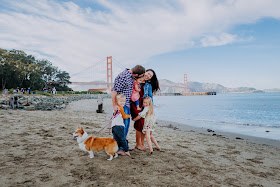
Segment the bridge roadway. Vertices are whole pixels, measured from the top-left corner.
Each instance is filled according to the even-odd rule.
[[[216,92],[194,92],[178,93],[159,93],[161,92],[157,93],[156,95],[163,96],[179,96],[184,95],[182,96],[191,95],[216,95]],[[104,85],[108,86],[109,85],[113,85],[113,83],[99,82],[72,82],[73,85]],[[162,84],[159,86],[166,87],[172,87],[181,88],[185,88],[185,86],[170,85],[166,84]]]
[[[99,82],[73,82],[70,84],[75,85],[107,85],[105,86],[109,85],[113,85],[113,83]],[[181,85],[183,86],[172,85],[164,84],[160,84],[160,86],[165,87],[172,87],[181,88],[185,88],[185,86]]]
[[[185,93],[158,93],[155,95],[162,96],[181,96],[196,95],[215,95],[218,93],[214,92],[187,92]]]
[[[113,85],[113,83],[99,82],[73,82],[70,84],[75,85]]]

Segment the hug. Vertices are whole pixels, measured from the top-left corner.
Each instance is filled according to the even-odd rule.
[[[152,134],[155,128],[155,116],[153,108],[153,95],[160,89],[158,80],[155,72],[151,69],[145,70],[145,68],[140,65],[138,65],[131,69],[126,69],[122,72],[115,78],[114,85],[111,91],[112,95],[112,101],[113,107],[115,112],[123,108],[124,113],[127,115],[131,115],[131,117],[134,122],[134,128],[136,131],[136,143],[135,148],[139,149],[144,151],[147,149],[144,145],[144,141],[146,137],[146,139],[150,153],[151,155],[153,151],[151,143],[152,141],[158,150],[160,148],[156,140]],[[124,133],[122,139],[122,143],[124,139],[127,143],[127,135],[129,130],[130,124],[130,118],[123,118]],[[119,150],[117,153],[121,155],[127,155],[128,150],[124,150],[123,144],[117,141],[119,146]],[[125,95],[125,100],[121,106],[117,99],[117,95]],[[135,149],[133,148],[129,148],[129,150]],[[114,134],[114,139],[116,136]]]
[[[77,138],[80,149],[89,153],[89,158],[94,158],[94,153],[95,151],[99,152],[103,150],[111,157],[108,160],[118,157],[118,155],[124,155],[131,156],[129,150],[133,150],[134,148],[129,148],[127,137],[130,125],[130,117],[134,122],[134,127],[136,131],[136,143],[135,148],[143,151],[149,149],[149,154],[153,154],[152,141],[158,150],[160,150],[160,148],[152,133],[155,129],[156,119],[153,104],[153,95],[160,89],[159,86],[158,80],[155,73],[152,69],[145,70],[145,68],[139,65],[138,65],[131,69],[126,69],[115,78],[114,85],[111,91],[112,93],[113,115],[110,120],[111,122],[110,126],[112,130],[113,138],[108,138],[88,136],[84,129],[80,127],[73,133],[73,136]],[[144,143],[145,137],[149,148],[145,147]]]

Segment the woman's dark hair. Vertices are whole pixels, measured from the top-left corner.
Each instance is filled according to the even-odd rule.
[[[152,88],[152,92],[154,93],[160,90],[159,83],[155,72],[153,71],[155,70],[149,69],[147,70],[146,71],[146,72],[151,71],[153,72],[153,75],[150,80],[147,81],[151,84]]]

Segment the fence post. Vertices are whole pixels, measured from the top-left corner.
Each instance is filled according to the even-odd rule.
[[[103,113],[104,112],[103,107],[103,100],[102,95],[98,95],[98,101],[97,99],[98,106],[98,110],[95,111],[98,113]]]

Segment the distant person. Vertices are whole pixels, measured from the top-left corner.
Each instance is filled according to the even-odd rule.
[[[30,94],[31,92],[30,87],[28,87],[28,92],[26,93]]]
[[[56,94],[56,89],[57,88],[53,87],[52,92],[54,94]]]
[[[141,108],[139,106],[139,100],[140,96],[139,93],[141,90],[139,87],[141,82],[142,83],[144,80],[144,76],[139,78],[138,78],[134,81],[132,93],[131,98],[131,100],[133,103],[134,101],[137,108],[137,110],[141,110]]]
[[[155,129],[155,121],[156,119],[153,106],[152,99],[148,96],[144,98],[143,99],[143,103],[144,109],[143,111],[139,113],[137,117],[132,120],[135,121],[136,121],[140,119],[140,118],[144,118],[144,125],[142,131],[143,134],[145,134],[148,147],[150,151],[150,154],[152,154],[153,150],[151,143],[151,141],[155,144],[156,148],[156,149],[160,150],[160,148],[156,140],[153,136],[152,133]]]
[[[4,89],[3,94],[8,94],[9,93],[8,89]]]
[[[126,100],[124,108],[125,115],[126,114],[130,115],[130,104],[131,96],[133,88],[133,85],[135,78],[141,77],[143,76],[145,72],[145,68],[140,65],[138,65],[131,69],[126,69],[117,76],[114,81],[114,85],[111,91],[112,95],[112,101],[114,112],[116,112],[119,108],[117,105],[116,99],[116,95],[118,94],[122,94],[126,96]],[[126,119],[124,119],[125,129],[125,138],[126,138],[128,133],[130,122],[130,118]]]

